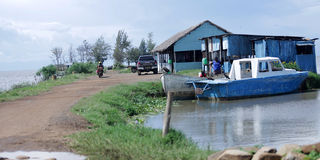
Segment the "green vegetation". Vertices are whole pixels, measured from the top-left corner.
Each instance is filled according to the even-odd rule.
[[[312,89],[320,88],[320,75],[317,74],[312,72],[310,72],[309,71],[308,76],[303,85],[302,88],[303,89],[307,90]],[[287,62],[282,62],[283,66],[286,68],[290,69],[294,69],[298,71],[302,71],[301,70],[297,64],[295,63],[297,62],[293,62],[285,63]]]
[[[201,72],[201,70],[199,69],[193,69],[191,70],[185,70],[177,72],[177,74],[182,75],[190,76],[197,77],[199,72]]]
[[[320,152],[315,151],[311,151],[308,155],[305,155],[307,156],[303,159],[308,160],[318,160],[320,157]]]
[[[91,97],[82,100],[73,107],[73,112],[83,116],[92,124],[90,131],[76,134],[71,136],[72,140],[70,146],[81,153],[86,155],[91,159],[206,159],[211,152],[198,149],[196,145],[192,141],[188,139],[180,132],[171,129],[169,133],[165,138],[161,138],[161,130],[148,128],[143,126],[143,115],[152,112],[160,112],[164,108],[166,101],[160,82],[144,82],[133,85],[119,85],[97,94]]]
[[[123,64],[119,63],[115,63],[113,66],[113,70],[119,70],[125,68],[125,66]]]
[[[121,69],[120,68],[119,73],[132,73],[130,68],[123,68],[125,69]]]
[[[43,80],[48,80],[51,76],[56,74],[57,70],[57,67],[54,65],[47,65],[49,66],[45,66],[40,69],[36,74],[38,76],[42,75],[43,76]]]
[[[308,89],[311,89],[320,88],[320,75],[317,74],[312,72],[309,72],[307,79],[305,81],[305,85],[306,87],[304,88]]]
[[[72,75],[68,75],[63,77],[63,78],[56,80],[49,80],[40,82],[37,84],[31,84],[25,83],[13,86],[13,88],[12,89],[8,91],[4,91],[1,93],[0,94],[0,102],[8,101],[13,100],[24,97],[28,96],[32,96],[40,94],[42,92],[50,90],[53,86],[61,85],[70,83],[77,80],[89,76],[86,74],[76,74]]]
[[[68,74],[75,73],[93,73],[95,72],[97,68],[97,64],[95,63],[88,62],[86,63],[75,63],[70,66],[66,71]]]
[[[285,63],[287,62],[282,62],[282,63],[284,67],[285,68],[290,69],[294,69],[298,71],[302,71],[301,70],[297,64],[295,63],[297,62],[291,62]]]
[[[20,84],[16,84],[11,87],[11,89],[17,89],[21,88],[28,87],[32,86],[33,84],[26,82],[24,82]]]

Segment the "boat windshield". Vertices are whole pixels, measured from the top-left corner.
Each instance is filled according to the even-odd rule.
[[[271,61],[270,63],[272,71],[282,71],[283,69],[283,68],[280,62],[278,61]]]

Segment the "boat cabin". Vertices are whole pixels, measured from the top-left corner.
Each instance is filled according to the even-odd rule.
[[[274,76],[283,75],[293,73],[297,72],[296,71],[292,69],[285,69],[282,64],[279,58],[275,57],[265,57],[261,58],[248,58],[236,60],[234,60],[229,74],[229,78],[232,80],[238,80],[252,78],[260,78]]]

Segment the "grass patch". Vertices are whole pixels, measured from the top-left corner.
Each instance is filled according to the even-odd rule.
[[[312,151],[307,155],[306,156],[304,159],[305,160],[318,160],[320,157],[320,152],[314,151]]]
[[[135,85],[120,85],[99,93],[91,97],[82,100],[73,107],[73,112],[83,116],[92,124],[90,132],[84,132],[72,135],[70,146],[82,154],[87,155],[89,159],[206,159],[208,155],[213,152],[209,151],[200,150],[191,140],[186,138],[182,133],[171,129],[169,133],[165,138],[161,138],[161,130],[144,127],[141,119],[142,115],[152,112],[159,112],[164,109],[166,101],[160,82],[142,82]]]
[[[183,75],[187,76],[198,77],[199,72],[201,72],[201,70],[199,69],[193,69],[191,70],[185,70],[177,72],[176,74]]]
[[[120,73],[132,73],[130,68],[125,68],[121,69],[116,70]]]
[[[305,80],[305,84],[307,89],[313,89],[320,88],[320,75],[317,74],[312,72],[309,72],[308,75],[307,79]]]
[[[70,83],[76,81],[76,80],[84,78],[88,76],[88,74],[71,74],[73,75],[68,75],[63,77],[63,78],[55,80],[50,80],[39,82],[38,84],[34,84],[24,83],[13,86],[11,90],[0,92],[0,102],[15,100],[24,97],[28,96],[32,96],[40,94],[42,92],[48,91],[49,90],[54,86],[62,85]]]

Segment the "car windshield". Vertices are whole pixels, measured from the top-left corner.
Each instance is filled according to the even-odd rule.
[[[139,60],[145,60],[143,61],[149,60],[153,60],[155,59],[151,56],[143,56],[145,57],[140,57]]]

